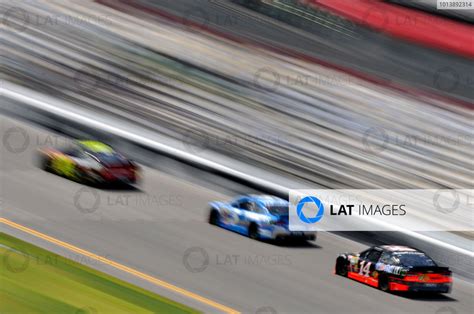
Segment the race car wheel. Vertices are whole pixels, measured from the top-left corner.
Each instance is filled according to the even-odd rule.
[[[46,171],[52,171],[53,169],[51,167],[51,161],[49,157],[43,156],[42,158],[41,156],[40,165],[41,169],[45,170]]]
[[[74,172],[74,177],[75,181],[79,182],[80,183],[85,183],[89,182],[89,178],[88,176],[83,169],[79,167],[75,167]]]
[[[213,225],[219,225],[219,214],[217,210],[212,210],[209,216],[209,223]]]
[[[248,236],[253,239],[257,239],[256,240],[260,239],[259,229],[257,224],[253,223],[249,226],[248,232]]]
[[[336,267],[335,268],[336,274],[337,274],[341,276],[346,277],[347,275],[347,266],[344,260],[340,259],[338,259],[336,263]]]
[[[389,285],[389,281],[387,277],[386,276],[382,276],[379,278],[378,287],[379,289],[385,292],[391,291],[390,290]]]

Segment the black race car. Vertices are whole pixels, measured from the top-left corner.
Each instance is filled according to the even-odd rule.
[[[450,293],[452,286],[452,273],[448,268],[439,266],[428,256],[425,253],[411,247],[392,245],[385,245],[381,246],[374,246],[360,253],[348,253],[340,254],[337,258],[335,268],[335,273],[378,288],[387,292],[421,292]]]

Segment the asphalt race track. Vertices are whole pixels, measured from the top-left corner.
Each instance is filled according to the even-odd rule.
[[[234,233],[211,226],[206,222],[207,202],[232,197],[148,168],[144,168],[144,178],[138,190],[116,189],[92,189],[41,170],[35,166],[35,151],[38,146],[63,144],[65,140],[54,134],[2,117],[2,147],[1,178],[4,209],[0,216],[173,284],[244,313],[343,313],[347,312],[366,313],[470,313],[473,308],[473,284],[455,277],[453,293],[447,296],[417,298],[392,295],[333,274],[334,259],[339,252],[362,250],[363,245],[333,234],[320,233],[316,243],[278,245],[254,241]],[[201,306],[194,301],[163,290],[132,276],[127,276],[98,263],[90,263],[95,267],[177,300],[210,312],[212,309]],[[37,239],[33,242],[70,257],[67,251]],[[11,230],[2,225],[2,230],[32,241],[32,237]]]

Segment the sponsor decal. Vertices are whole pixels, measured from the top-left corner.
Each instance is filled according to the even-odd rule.
[[[420,280],[418,281],[427,282],[429,280],[429,276],[425,274],[421,274],[423,275],[420,275],[418,279]]]
[[[388,265],[387,265],[383,263],[377,263],[375,267],[377,271],[384,271],[384,272],[393,274],[398,275],[403,275],[405,274],[407,270],[400,266]]]
[[[384,271],[385,269],[385,267],[386,265],[382,263],[376,263],[376,270],[380,271]]]

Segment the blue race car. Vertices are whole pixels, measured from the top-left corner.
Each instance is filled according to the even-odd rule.
[[[287,201],[277,197],[264,195],[247,195],[243,196],[239,196],[229,203],[223,202],[211,202],[210,206],[209,223],[230,230],[246,235],[253,239],[270,240],[278,240],[288,238],[298,238],[312,241],[316,240],[317,232],[292,232],[288,230],[289,214],[289,204]]]

